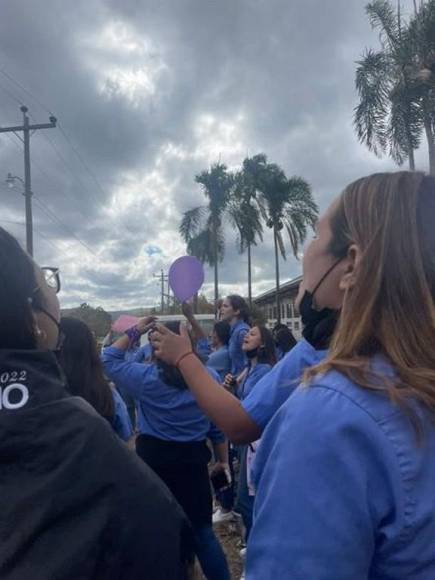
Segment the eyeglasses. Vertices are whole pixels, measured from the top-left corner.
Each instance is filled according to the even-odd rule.
[[[59,271],[59,268],[51,267],[42,267],[41,269],[43,273],[45,281],[48,287],[54,290],[56,294],[60,292],[61,286]]]

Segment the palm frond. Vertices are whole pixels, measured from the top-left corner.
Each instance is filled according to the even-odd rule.
[[[277,231],[276,233],[276,237],[279,251],[284,260],[286,260],[286,251],[284,242],[281,231]]]
[[[400,19],[398,16],[389,0],[374,0],[368,4],[367,3],[366,9],[372,28],[379,30],[380,40],[384,47],[388,46],[392,49],[396,49],[400,40]]]
[[[199,233],[206,213],[206,207],[200,206],[184,212],[179,228],[179,232],[183,240],[187,243]]]
[[[390,64],[389,60],[383,52],[376,52],[369,50],[363,55],[363,59],[357,62],[356,78],[355,83],[359,98],[359,103],[354,111],[354,123],[360,142],[365,143],[378,157],[387,149],[387,136],[386,119],[388,115],[388,100],[390,87],[389,74]]]

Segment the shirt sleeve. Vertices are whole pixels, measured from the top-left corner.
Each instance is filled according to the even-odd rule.
[[[287,367],[287,361],[283,359],[258,381],[254,387],[248,394],[241,404],[243,408],[253,421],[263,430],[276,412],[295,390],[299,383],[299,372],[296,380]]]
[[[208,431],[207,437],[214,443],[217,444],[225,442],[226,438],[223,432],[218,429],[212,422],[210,425],[209,433]]]
[[[123,389],[134,398],[139,399],[146,395],[153,386],[156,380],[155,365],[125,361],[125,351],[112,347],[106,347],[101,356],[105,373],[119,388]]]
[[[133,431],[132,426],[126,405],[119,393],[118,393],[114,387],[112,390],[112,394],[114,402],[114,416],[112,424],[113,429],[122,440],[127,441],[133,436]]]
[[[389,441],[374,420],[363,410],[341,393],[327,388],[313,387],[298,390],[279,411],[264,434],[254,465],[254,479],[257,490],[253,527],[248,548],[247,577],[251,580],[265,580],[275,578],[291,578],[295,580],[362,580],[370,577],[370,568],[375,548],[375,532],[380,522],[394,516],[394,502],[392,498],[393,480],[400,482],[396,456]]]

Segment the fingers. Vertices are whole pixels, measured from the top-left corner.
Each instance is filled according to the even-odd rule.
[[[181,322],[180,325],[179,329],[180,333],[180,336],[184,338],[189,338],[188,330],[186,324]]]

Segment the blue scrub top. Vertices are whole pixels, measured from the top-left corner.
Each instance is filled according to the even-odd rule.
[[[117,388],[112,388],[112,395],[114,403],[114,416],[111,424],[113,429],[122,440],[127,441],[133,436],[133,430],[127,408],[125,403],[121,396],[116,389]]]
[[[333,371],[317,378],[311,386],[298,388],[273,418],[263,435],[254,466],[254,479],[256,490],[254,521],[247,552],[247,580],[286,578],[294,580],[429,580],[435,577],[435,423],[429,413],[414,405],[419,415],[423,429],[423,441],[418,444],[415,431],[408,417],[385,394],[357,386],[338,372]],[[391,370],[385,362],[378,359],[373,361],[375,372],[392,377]]]
[[[248,361],[246,356],[242,349],[242,346],[245,336],[250,329],[249,325],[246,322],[238,320],[231,328],[231,332],[229,344],[228,346],[231,363],[231,374],[236,377],[243,371],[246,366]]]
[[[138,433],[150,435],[163,440],[184,442],[201,441],[209,437],[213,442],[218,443],[225,441],[224,435],[211,423],[198,406],[193,396],[188,389],[182,390],[168,385],[161,380],[158,366],[154,363],[141,363],[129,362],[125,360],[125,351],[112,347],[107,347],[102,354],[102,360],[106,374],[121,388],[127,392],[135,399],[138,410]],[[207,369],[211,376],[219,383],[219,376],[211,369]]]
[[[220,378],[220,382],[224,382],[223,381],[225,377],[231,370],[231,362],[229,354],[228,346],[224,346],[211,353],[208,357],[206,365],[211,368],[215,370],[218,374]]]
[[[319,363],[327,355],[327,350],[316,351],[313,346],[303,339],[277,363],[269,373],[261,379],[242,401],[242,406],[254,422],[263,430],[276,412],[297,387],[304,370]]]
[[[271,371],[272,367],[271,365],[263,363],[258,363],[252,367],[248,367],[247,373],[245,377],[241,383],[238,388],[237,393],[238,398],[242,401],[247,398],[253,389],[261,379],[265,376]]]

